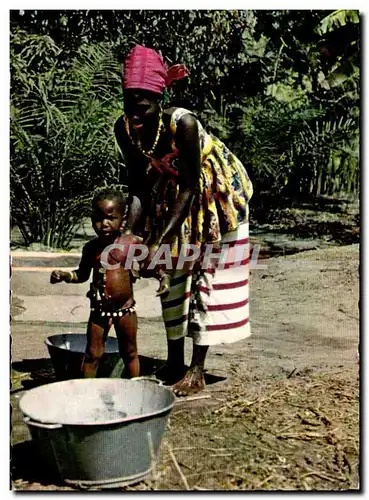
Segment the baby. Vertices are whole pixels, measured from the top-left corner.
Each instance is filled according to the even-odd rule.
[[[120,229],[123,223],[126,205],[126,198],[119,190],[112,188],[104,188],[92,199],[92,212],[91,221],[97,237],[88,242],[83,248],[81,260],[78,269],[71,271],[54,270],[51,274],[50,280],[52,284],[64,281],[68,283],[84,283],[90,278],[91,270],[93,271],[92,282],[88,293],[91,303],[90,315],[87,330],[87,344],[82,369],[84,377],[89,378],[96,376],[99,361],[105,352],[105,344],[110,328],[114,325],[118,341],[120,354],[124,363],[126,376],[131,377],[139,376],[140,369],[137,348],[137,319],[132,285],[134,281],[132,272],[121,265],[116,269],[106,269],[101,262],[101,255],[106,247],[113,244],[120,235]],[[165,295],[169,288],[169,276],[162,271],[155,274],[161,283],[157,295]],[[122,238],[126,245],[138,243],[142,240],[134,235],[128,235]],[[122,265],[127,252],[115,252]],[[113,250],[109,260],[110,264],[118,262]]]

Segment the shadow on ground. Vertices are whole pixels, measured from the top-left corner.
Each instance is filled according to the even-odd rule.
[[[68,377],[57,377],[52,362],[49,358],[41,358],[37,359],[26,359],[12,363],[12,383],[11,394],[41,386],[46,384],[68,379]],[[165,360],[140,355],[141,376],[151,376],[162,367],[165,365]],[[217,376],[209,373],[205,373],[205,383],[209,385],[226,380],[226,377]]]
[[[307,197],[303,199],[297,199],[272,195],[268,196],[256,194],[250,207],[250,218],[251,228],[268,225],[267,231],[271,233],[288,235],[294,238],[317,238],[324,237],[329,241],[341,245],[354,244],[360,242],[360,211],[358,200],[354,198],[337,198],[329,196]]]
[[[38,446],[32,441],[23,441],[23,442],[16,444],[11,447],[11,474],[13,482],[20,480],[23,482],[36,483],[43,485],[61,485],[62,482],[58,472],[51,469],[49,463],[49,467],[40,467],[40,464],[43,463],[42,458],[39,454]]]

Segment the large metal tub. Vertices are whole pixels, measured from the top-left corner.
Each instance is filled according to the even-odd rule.
[[[81,367],[86,347],[87,339],[85,334],[66,333],[68,334],[60,334],[49,336],[45,341],[54,369],[57,380],[65,380],[79,378],[82,376]],[[123,363],[119,353],[118,340],[113,337],[108,337],[105,346],[105,352],[99,363],[97,374],[97,378],[120,377],[123,369]]]
[[[32,389],[20,399],[20,409],[43,458],[42,467],[46,467],[54,477],[55,473],[67,484],[82,488],[114,488],[136,483],[144,479],[149,475],[158,452],[168,419],[175,400],[174,394],[168,389],[149,380],[97,379],[77,379],[68,381],[58,382]]]

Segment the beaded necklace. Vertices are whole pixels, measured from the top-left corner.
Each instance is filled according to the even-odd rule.
[[[162,112],[160,112],[157,133],[153,144],[150,150],[147,151],[142,148],[142,145],[138,137],[137,140],[138,141],[134,141],[132,137],[130,132],[129,121],[127,117],[125,117],[125,125],[126,131],[132,142],[139,150],[142,153],[146,156],[149,157],[153,154],[155,150],[157,145],[162,131],[164,127],[164,125],[162,119]]]

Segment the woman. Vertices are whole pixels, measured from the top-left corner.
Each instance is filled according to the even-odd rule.
[[[191,112],[181,108],[162,109],[162,98],[165,87],[189,73],[182,64],[167,69],[161,56],[156,51],[137,45],[130,52],[124,64],[123,88],[124,92],[125,114],[116,121],[115,134],[126,161],[131,201],[127,227],[136,229],[139,220],[144,222],[144,231],[150,252],[146,267],[161,244],[170,244],[172,256],[177,257],[183,244],[197,245],[203,256],[207,245],[212,244],[220,251],[224,245],[246,245],[248,250],[248,203],[252,193],[252,185],[242,164],[217,138],[207,133]],[[227,264],[223,270],[213,265],[206,269],[189,270],[179,269],[172,273],[169,294],[162,299],[163,317],[167,333],[168,355],[165,380],[174,384],[173,389],[177,395],[189,395],[204,389],[204,364],[209,345],[232,342],[248,337],[250,333],[248,318],[248,254],[237,268]],[[185,372],[184,355],[184,339],[187,335],[193,337],[193,353],[190,368]]]

